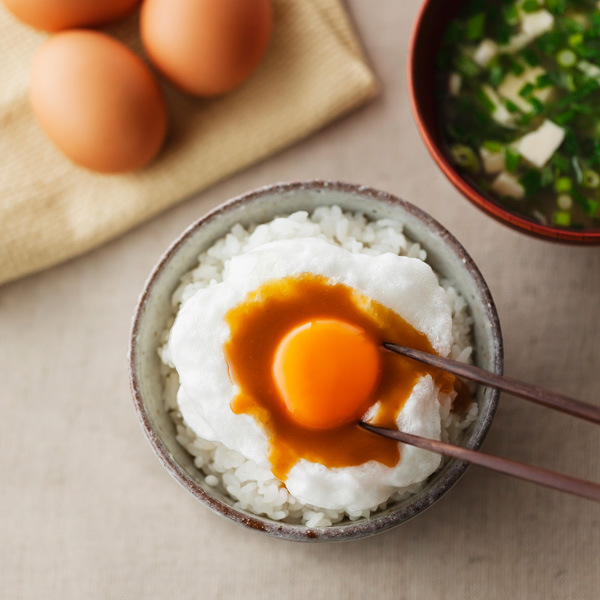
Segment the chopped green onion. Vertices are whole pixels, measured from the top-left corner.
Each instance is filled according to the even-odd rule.
[[[572,188],[572,179],[569,177],[558,177],[555,182],[555,190],[560,193],[563,192],[569,192]]]
[[[577,113],[579,114],[590,115],[592,112],[592,108],[591,106],[587,104],[577,103],[573,103],[572,106],[572,110]]]
[[[572,120],[575,116],[575,111],[571,110],[568,110],[564,112],[557,115],[553,118],[553,120],[556,124],[561,125],[565,124]]]
[[[565,17],[558,19],[559,23],[559,28],[561,28],[568,33],[577,33],[581,31],[584,31],[587,25],[587,16],[582,11],[581,13],[575,14],[571,17]]]
[[[466,0],[467,12],[446,29],[445,43],[437,54],[447,57],[439,65],[443,74],[463,79],[459,95],[454,88],[439,87],[446,103],[443,107],[443,131],[449,142],[447,149],[452,162],[462,172],[472,174],[480,191],[487,190],[500,201],[510,199],[496,191],[496,173],[483,172],[488,160],[499,163],[506,177],[522,185],[519,196],[524,196],[518,210],[545,223],[562,227],[600,227],[600,0]],[[521,155],[515,141],[540,128],[546,118],[564,130],[564,138],[557,149],[550,136],[540,136],[529,160]],[[526,39],[528,28],[545,27],[542,11],[549,11],[554,17],[551,29]],[[484,45],[493,42],[500,47],[489,54]],[[550,145],[554,151],[549,161],[543,149]],[[536,168],[537,153],[545,163]],[[517,210],[514,197],[509,205]],[[476,48],[485,39],[481,51]]]
[[[573,200],[572,200],[571,196],[570,196],[566,194],[562,194],[557,197],[557,205],[561,210],[565,210],[566,211],[571,209],[573,204]]]
[[[600,140],[595,139],[593,142],[593,148],[591,160],[590,159],[591,164],[600,164]]]
[[[575,157],[579,150],[579,143],[575,134],[573,130],[565,127],[565,138],[563,143],[566,151],[576,160]],[[582,178],[578,177],[579,184]],[[577,167],[573,166],[575,167],[577,174]],[[581,171],[579,168],[579,174]]]
[[[562,88],[569,89],[566,80],[566,75],[573,77],[573,73],[557,70],[553,70],[545,73],[555,86]]]
[[[530,13],[534,12],[539,9],[540,9],[540,5],[538,1],[539,0],[525,0],[522,4],[521,6],[522,10],[526,13]]]
[[[561,29],[568,33],[573,33],[582,32],[584,28],[582,24],[576,20],[571,18],[562,18],[557,21],[560,30]]]
[[[527,100],[532,107],[535,115],[541,114],[545,109],[545,106],[543,102],[542,102],[537,98],[533,96],[527,99]]]
[[[556,211],[553,215],[553,221],[555,225],[568,227],[571,222],[571,216],[569,212],[561,211]]]
[[[562,108],[570,107],[573,103],[582,100],[597,90],[599,86],[598,82],[588,80],[585,84],[580,86],[577,90],[572,93],[562,97],[561,99],[556,102],[557,107]]]
[[[556,57],[558,64],[563,67],[568,68],[574,66],[577,61],[577,56],[572,50],[568,49],[564,49],[559,51]]]
[[[496,88],[501,84],[505,76],[505,72],[503,68],[500,64],[492,64],[488,65],[489,73],[489,81],[492,86]]]
[[[504,8],[503,12],[503,16],[506,23],[510,25],[515,25],[519,23],[520,19],[519,12],[517,6],[513,4],[508,6]]]
[[[505,162],[506,168],[508,172],[515,172],[521,160],[521,156],[519,152],[509,147],[505,147]]]
[[[464,76],[469,79],[477,77],[481,70],[479,65],[472,59],[464,55],[460,55],[455,57],[454,62],[454,66],[457,71]]]
[[[520,53],[523,59],[531,66],[536,66],[540,63],[538,57],[534,51],[526,47]]]
[[[487,150],[494,153],[499,153],[501,152],[503,147],[501,146],[503,145],[498,142],[494,141],[484,141],[483,143],[483,147]]]
[[[574,46],[578,46],[584,43],[584,37],[582,33],[580,31],[579,33],[571,34],[573,35],[569,36],[568,41],[569,45]]]
[[[588,59],[595,61],[600,57],[600,51],[593,47],[586,45],[575,46],[576,53],[583,58]]]
[[[553,85],[553,82],[551,78],[548,74],[544,74],[539,76],[536,78],[536,88],[541,89],[549,87]]]
[[[465,33],[467,40],[472,41],[476,41],[480,39],[484,36],[485,30],[485,13],[481,12],[469,18],[466,24],[466,29]]]
[[[596,38],[600,36],[600,12],[595,11],[589,15],[591,28],[587,31],[587,35],[591,37],[596,37]]]
[[[534,116],[533,112],[525,114],[524,114],[519,117],[518,121],[517,121],[519,125],[525,126],[529,125],[532,120]]]
[[[478,99],[481,103],[486,111],[491,114],[496,110],[496,106],[483,89],[479,89],[476,94]]]
[[[573,75],[570,73],[565,73],[564,76],[564,82],[566,89],[574,93],[577,89]]]
[[[536,47],[545,54],[555,54],[563,44],[563,35],[555,31],[549,31],[542,35],[534,42]]]
[[[474,151],[468,146],[461,144],[456,144],[451,147],[451,152],[452,156],[458,165],[474,173],[478,172],[480,168],[479,161]]]
[[[582,172],[582,185],[587,188],[592,189],[598,188],[600,184],[600,175],[595,170],[588,169]]]
[[[550,184],[554,181],[554,177],[551,166],[545,166],[541,171],[541,186],[544,187]]]
[[[511,57],[509,57],[509,68],[510,72],[517,76],[519,76],[524,73],[524,68],[518,61]]]
[[[600,207],[600,202],[596,200],[592,199],[588,199],[587,204],[586,212],[589,216],[593,217],[596,216]]]
[[[541,185],[541,175],[539,170],[535,169],[528,169],[519,179],[519,181],[524,188],[527,195],[530,196],[536,193],[540,189]]]
[[[570,165],[568,161],[559,154],[555,154],[551,161],[554,166],[561,172],[566,172],[570,169]]]
[[[545,5],[548,11],[558,16],[562,15],[566,9],[567,0],[545,0]]]
[[[535,86],[534,85],[530,83],[526,83],[519,91],[518,93],[520,97],[526,98],[530,97],[534,90],[535,90]]]
[[[519,107],[513,102],[509,100],[505,100],[505,106],[509,112],[514,113],[520,112],[519,111]]]

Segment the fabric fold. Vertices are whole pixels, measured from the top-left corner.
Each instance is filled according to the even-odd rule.
[[[366,61],[343,5],[339,0],[274,0],[274,33],[265,60],[249,80],[231,93],[215,99],[190,98],[159,78],[167,99],[170,123],[166,144],[155,162],[135,173],[114,175],[97,174],[74,165],[60,153],[44,135],[31,112],[28,99],[29,71],[33,56],[46,36],[19,23],[0,4],[0,129],[0,284],[72,258],[109,240],[185,198],[307,136],[376,96],[379,87]],[[137,16],[106,30],[142,55]]]

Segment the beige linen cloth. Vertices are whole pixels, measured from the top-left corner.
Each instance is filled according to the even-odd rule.
[[[0,283],[31,273],[82,253],[118,235],[187,196],[291,144],[372,98],[377,92],[377,83],[365,60],[340,0],[274,0],[274,30],[267,56],[255,74],[236,91],[214,100],[198,99],[183,94],[162,80],[169,110],[170,128],[166,143],[158,158],[146,168],[132,174],[100,175],[70,163],[43,134],[31,112],[28,100],[29,69],[34,55],[46,36],[19,23],[0,5]],[[136,15],[108,30],[141,54]]]

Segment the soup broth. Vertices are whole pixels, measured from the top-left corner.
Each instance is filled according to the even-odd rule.
[[[510,210],[542,224],[573,229],[600,228],[600,5],[592,0],[519,0],[471,0],[447,27],[438,56],[438,100],[440,119],[450,159],[479,190]]]

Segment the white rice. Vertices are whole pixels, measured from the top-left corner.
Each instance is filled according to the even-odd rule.
[[[327,240],[354,253],[379,254],[389,252],[426,261],[426,252],[418,244],[406,238],[402,231],[402,224],[392,219],[369,221],[364,215],[345,213],[337,206],[317,208],[311,215],[303,211],[246,229],[238,224],[226,235],[199,256],[198,266],[184,275],[172,298],[173,315],[164,332],[159,351],[164,370],[164,390],[165,404],[177,428],[177,440],[194,458],[194,465],[204,473],[206,484],[231,498],[235,507],[276,520],[292,523],[303,523],[310,527],[325,527],[346,519],[355,520],[366,517],[390,503],[407,497],[421,489],[425,482],[397,490],[385,503],[360,512],[326,510],[302,503],[288,492],[283,483],[266,470],[217,442],[210,442],[197,437],[183,420],[176,401],[179,379],[170,359],[167,343],[171,327],[179,307],[199,289],[217,284],[221,281],[224,268],[229,259],[271,241],[294,238],[315,237]],[[453,343],[450,358],[469,363],[472,349],[470,344],[472,322],[465,300],[443,279],[441,284],[447,292],[452,308],[453,330]],[[442,424],[442,439],[456,443],[462,431],[472,423],[477,414],[477,406],[474,402],[466,414],[458,415],[451,412],[453,395],[439,393]]]

